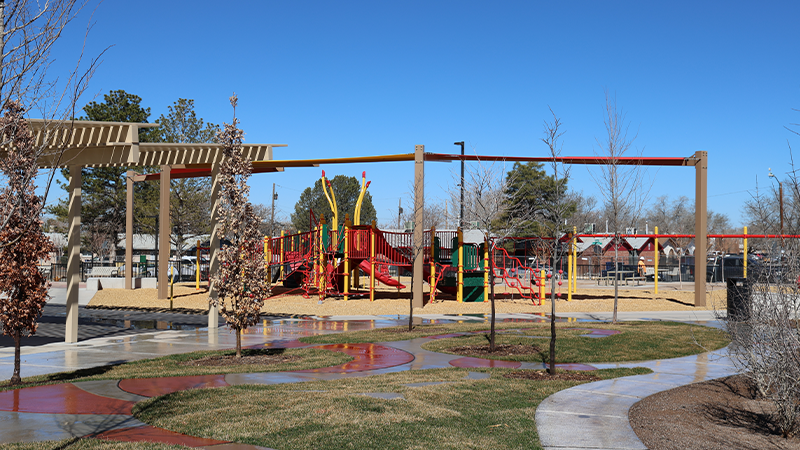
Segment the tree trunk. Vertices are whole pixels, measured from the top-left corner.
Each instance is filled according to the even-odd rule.
[[[19,330],[15,330],[12,334],[12,339],[13,337],[15,345],[14,360],[14,369],[13,374],[10,380],[10,385],[16,385],[21,383],[20,370],[21,358],[20,354],[21,342],[21,336]]]
[[[617,323],[618,297],[619,278],[618,255],[618,251],[619,239],[616,235],[614,241],[615,242],[614,265],[614,271],[615,275],[614,282],[614,299],[613,310],[612,323]]]
[[[495,300],[494,277],[494,264],[493,249],[490,249],[489,266],[490,274],[489,272],[490,290],[491,313],[490,326],[490,335],[489,352],[494,352],[496,347],[495,346]]]
[[[236,334],[236,355],[237,359],[242,357],[241,344],[241,329],[238,328],[235,330]]]
[[[549,348],[549,363],[548,372],[551,376],[556,374],[556,330],[555,320],[556,320],[555,296],[556,288],[556,277],[554,271],[551,280],[551,315],[550,326],[551,336]],[[550,266],[555,270],[555,264]],[[572,276],[571,272],[568,276]]]

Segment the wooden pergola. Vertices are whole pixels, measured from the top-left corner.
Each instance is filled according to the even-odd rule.
[[[212,184],[212,221],[216,232],[218,225],[219,166],[223,158],[222,146],[217,144],[139,143],[139,129],[156,127],[160,124],[83,121],[47,121],[39,119],[28,119],[36,140],[37,148],[43,149],[37,165],[42,168],[67,168],[69,173],[67,289],[66,304],[66,326],[65,341],[70,344],[78,341],[78,292],[80,280],[81,172],[84,167],[109,167],[160,166],[159,245],[163,248],[169,248],[170,221],[169,217],[170,175],[173,168],[180,170],[187,165],[199,164],[211,168]],[[126,237],[126,288],[131,289],[132,260],[133,198],[133,171],[128,171]],[[242,147],[243,156],[251,161],[271,161],[273,147],[286,147],[281,144],[247,144]],[[167,298],[169,254],[168,250],[159,254],[158,292],[160,298]],[[215,271],[218,266],[217,254],[214,250],[220,247],[215,231],[212,235],[211,270]],[[217,310],[209,308],[209,326],[217,326]],[[269,168],[271,172],[283,170],[279,168]]]

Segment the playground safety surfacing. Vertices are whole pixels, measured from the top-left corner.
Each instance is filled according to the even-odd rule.
[[[185,435],[145,424],[133,417],[131,411],[136,402],[152,397],[188,389],[207,388],[244,384],[274,384],[359,377],[399,371],[449,367],[473,368],[496,367],[543,369],[544,364],[481,359],[436,353],[422,349],[421,345],[433,337],[420,338],[397,342],[370,344],[302,344],[296,339],[308,335],[372,329],[408,323],[406,318],[374,320],[275,320],[250,329],[243,337],[243,346],[250,348],[286,348],[307,347],[339,351],[353,357],[352,361],[336,366],[297,371],[266,373],[247,373],[77,382],[24,388],[0,392],[0,443],[41,441],[80,437],[119,441],[177,444],[198,448],[229,449],[258,449],[263,447],[228,442]],[[51,358],[61,362],[61,370],[71,370],[80,359],[102,365],[98,353],[115,358],[104,363],[120,362],[122,356],[132,360],[205,349],[232,348],[235,339],[228,329],[213,330],[172,331],[133,336],[126,343],[124,339],[96,339],[81,343],[82,347],[59,345],[55,349],[40,348],[23,357],[23,375],[30,375],[31,362]],[[543,317],[516,313],[501,320],[541,322]],[[484,321],[484,317],[462,317],[423,321],[440,323],[468,320]],[[595,370],[595,366],[568,363],[559,367],[570,370]],[[587,330],[589,335],[600,337],[605,330]],[[475,373],[470,375],[483,376],[489,375]]]

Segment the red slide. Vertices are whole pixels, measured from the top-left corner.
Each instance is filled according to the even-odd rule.
[[[375,278],[381,282],[387,285],[392,287],[396,287],[402,289],[406,287],[399,282],[399,281],[377,270],[375,272]],[[362,260],[359,266],[362,270],[368,274],[370,273],[371,268],[370,264],[368,260]]]

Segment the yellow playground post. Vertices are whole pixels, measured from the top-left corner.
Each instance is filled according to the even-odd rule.
[[[344,296],[344,300],[347,301],[349,296],[350,280],[350,272],[349,249],[349,234],[350,222],[349,217],[350,216],[346,215],[344,225]]]
[[[654,241],[654,293],[658,295],[658,267],[659,259],[658,236],[658,226],[654,226],[654,231],[655,236]]]
[[[545,305],[545,298],[546,294],[545,290],[546,278],[546,271],[545,269],[541,269],[540,273],[539,288],[539,293],[540,305],[543,306]]]
[[[281,229],[280,250],[280,264],[279,268],[280,274],[280,279],[283,280],[285,276],[284,269],[284,241],[285,231]]]
[[[743,261],[743,278],[747,278],[748,251],[748,240],[746,236],[747,234],[747,227],[745,226],[743,230],[743,233],[745,236],[743,240],[743,250],[744,254]]]

